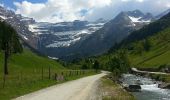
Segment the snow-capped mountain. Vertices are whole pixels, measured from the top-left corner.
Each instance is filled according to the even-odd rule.
[[[91,34],[97,30],[98,30],[103,27],[103,26],[106,22],[106,20],[102,19],[96,20],[98,21],[92,22],[82,21],[76,20],[72,22],[51,23],[46,22],[37,22],[32,18],[25,17],[19,14],[15,14],[14,12],[3,7],[0,7],[0,19],[1,21],[5,21],[13,26],[17,31],[17,32],[23,41],[33,48],[39,51],[48,55],[48,52],[46,53],[45,49],[49,49],[49,53],[51,49],[59,49],[59,52],[61,48],[67,48],[76,43],[84,39]],[[52,54],[51,57],[58,57],[57,56]],[[66,56],[62,54],[59,57],[63,56]]]
[[[82,38],[84,38],[88,35],[89,35],[103,27],[103,24],[104,26],[105,22],[95,22],[79,21],[77,20],[73,22],[69,22],[55,23],[56,24],[50,23],[39,23],[29,24],[28,27],[29,30],[39,37],[39,47],[41,48],[42,46],[48,48],[57,48],[68,47],[73,44],[77,42]]]
[[[73,59],[78,57],[84,57],[101,54],[108,51],[114,44],[119,42],[130,34],[132,31],[137,30],[148,24],[153,21],[154,21],[154,16],[153,18],[152,14],[148,13],[145,14],[138,10],[133,11],[123,12],[122,12],[115,17],[115,18],[108,22],[102,19],[99,19],[95,22],[80,21],[68,22],[58,23],[54,24],[48,23],[38,23],[29,25],[29,30],[33,32],[37,35],[39,36],[39,50],[49,56],[54,57],[65,59]]]
[[[76,56],[81,57],[85,57],[93,55],[98,55],[107,52],[115,43],[119,43],[121,41],[126,37],[132,32],[141,28],[145,25],[149,24],[150,22],[154,21],[154,17],[149,13],[145,14],[138,10],[133,11],[123,12],[122,12],[119,14],[113,19],[104,25],[103,27],[92,34],[84,40],[76,44],[69,50],[75,53],[71,53],[67,55],[70,56],[66,58],[71,58]]]
[[[76,20],[72,22],[51,23],[45,22],[36,22],[34,19],[30,18],[21,16],[23,15],[16,14],[12,11],[6,9],[2,7],[0,7],[0,19],[7,22],[13,26],[17,31],[19,35],[22,39],[26,43],[33,48],[50,57],[56,58],[69,59],[73,59],[78,57],[84,57],[101,54],[109,50],[114,44],[119,42],[130,34],[132,31],[137,30],[148,24],[154,20],[154,17],[149,13],[145,14],[138,10],[125,12],[122,12],[113,19],[109,21],[107,21],[103,19],[99,19],[94,22],[82,21]]]
[[[132,21],[133,22],[141,22],[142,23],[151,22],[153,19],[154,18],[151,13],[147,13],[145,14],[143,13],[139,10],[135,10],[133,11],[123,12],[127,14]]]
[[[145,14],[138,10],[136,10],[132,11],[124,12],[126,17],[127,16],[128,16],[133,24],[135,26],[139,24],[148,24],[154,20],[154,18],[152,14],[151,13],[147,13]]]
[[[35,49],[37,49],[37,38],[33,33],[32,35],[32,31],[31,33],[26,26],[29,21],[31,22],[35,22],[33,19],[24,17],[18,14],[16,14],[12,11],[11,10],[7,10],[6,8],[0,6],[0,17],[1,21],[5,21],[15,28],[17,32],[23,41],[31,47]]]

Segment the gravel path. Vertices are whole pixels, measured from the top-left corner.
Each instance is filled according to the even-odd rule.
[[[98,90],[98,82],[100,78],[106,75],[105,73],[101,73],[101,74],[90,76],[76,80],[68,82],[58,85],[53,86],[42,90],[40,90],[36,92],[26,95],[17,98],[14,100],[100,100],[101,98],[100,92]]]

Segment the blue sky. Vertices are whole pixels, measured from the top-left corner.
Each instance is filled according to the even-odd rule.
[[[21,14],[25,16],[33,18],[37,21],[44,22],[58,22],[67,21],[80,20],[84,20],[93,21],[99,19],[99,18],[110,19],[114,18],[116,15],[122,11],[130,11],[138,9],[145,13],[148,12],[152,13],[152,14],[156,15],[170,8],[170,0],[0,0],[1,5],[2,4],[6,7],[13,9],[17,14]]]

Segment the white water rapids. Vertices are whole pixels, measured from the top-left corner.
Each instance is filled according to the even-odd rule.
[[[141,85],[142,83],[141,87],[141,89],[142,87],[141,92],[133,92],[133,94],[136,98],[138,100],[170,100],[170,90],[166,89],[162,89],[158,88],[158,83],[160,82],[157,82],[151,79],[142,77],[140,76],[138,76],[130,74],[125,74],[123,75],[122,76],[121,82],[122,80],[123,82],[123,84],[133,85],[136,84],[137,81],[140,81]]]

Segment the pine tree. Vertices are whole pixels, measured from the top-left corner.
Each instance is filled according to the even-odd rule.
[[[20,43],[19,38],[17,34],[17,33],[14,28],[13,28],[5,22],[0,22],[0,50],[2,50],[4,54],[4,75],[8,75],[8,62],[10,55],[14,54],[15,53],[21,53],[23,50],[22,45]]]

